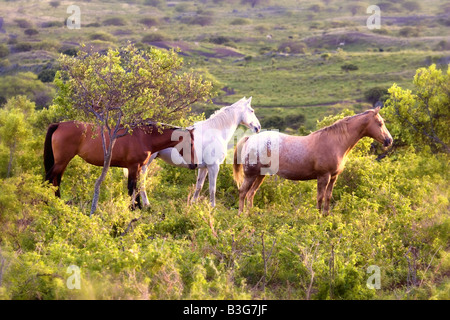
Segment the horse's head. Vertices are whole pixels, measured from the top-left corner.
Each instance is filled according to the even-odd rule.
[[[259,121],[256,116],[254,110],[251,106],[251,102],[252,98],[251,96],[248,100],[244,98],[242,99],[241,108],[242,108],[241,113],[241,120],[240,124],[244,125],[249,128],[254,132],[257,133],[261,130],[261,126]]]
[[[381,143],[384,147],[388,147],[393,144],[393,139],[391,135],[386,127],[383,118],[379,115],[380,107],[371,110],[368,114],[369,121],[365,131],[365,135],[370,137]]]

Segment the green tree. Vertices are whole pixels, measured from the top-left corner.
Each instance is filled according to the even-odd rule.
[[[38,75],[38,79],[43,82],[53,82],[56,72],[56,70],[54,69],[43,69]]]
[[[205,81],[192,73],[181,73],[182,61],[174,51],[164,51],[153,49],[147,52],[140,51],[134,46],[130,44],[120,51],[109,49],[105,55],[89,50],[81,50],[76,57],[62,55],[59,60],[62,71],[57,73],[55,81],[60,90],[55,100],[56,105],[70,118],[97,124],[100,128],[104,154],[104,163],[101,175],[95,183],[94,194],[91,210],[91,214],[96,210],[100,191],[100,187],[109,169],[114,144],[120,136],[119,129],[125,128],[125,134],[131,133],[133,127],[148,118],[158,122],[170,123],[183,118],[190,109],[191,104],[208,96],[211,89],[211,83]]]
[[[12,172],[13,165],[15,154],[21,143],[25,141],[31,134],[31,126],[29,122],[33,115],[35,108],[35,104],[27,99],[25,96],[18,96],[9,99],[5,105],[0,111],[0,143],[7,147],[9,151],[9,159],[6,173],[6,177],[10,177]]]
[[[433,64],[428,68],[421,68],[417,70],[413,82],[414,90],[403,89],[395,84],[388,90],[390,96],[386,103],[386,118],[392,122],[392,126],[391,133],[395,139],[400,139],[407,143],[420,147],[427,146],[431,147],[433,151],[443,151],[450,154],[450,132],[448,128],[450,121],[450,68],[447,69],[447,73],[445,74]]]
[[[379,101],[384,101],[388,93],[388,89],[385,87],[373,87],[364,92],[364,96],[365,100],[369,102],[374,106]]]
[[[262,127],[270,129],[277,129],[281,131],[284,131],[286,127],[285,119],[278,115],[274,115],[265,118],[261,121],[262,123]]]

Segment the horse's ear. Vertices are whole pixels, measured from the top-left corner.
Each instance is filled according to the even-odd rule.
[[[247,100],[247,104],[250,106],[251,105],[252,97],[252,96]]]
[[[373,109],[375,111],[375,115],[378,114],[381,108],[381,106],[378,106]]]

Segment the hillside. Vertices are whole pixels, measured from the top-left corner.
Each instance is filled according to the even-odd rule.
[[[202,70],[213,77],[222,90],[214,101],[220,105],[229,104],[245,96],[253,96],[255,108],[264,107],[259,114],[263,118],[274,112],[284,117],[292,112],[305,114],[307,129],[313,129],[316,119],[347,107],[359,110],[365,101],[364,92],[373,87],[388,87],[394,82],[405,86],[417,68],[436,63],[445,66],[450,60],[449,12],[448,5],[439,1],[431,1],[412,10],[401,1],[387,1],[381,4],[381,29],[369,30],[366,25],[367,15],[364,2],[344,1],[257,1],[254,7],[236,1],[149,1],[105,2],[99,1],[79,2],[81,29],[69,29],[67,25],[69,1],[5,1],[0,10],[4,33],[0,33],[0,41],[9,53],[1,58],[0,75],[4,76],[31,71],[37,75],[44,70],[58,68],[54,63],[60,52],[76,52],[81,43],[100,49],[125,45],[129,40],[143,47],[178,48],[186,63],[186,67]],[[24,92],[41,105],[49,105],[53,90],[43,88],[40,94]],[[359,70],[347,72],[340,67],[348,63],[356,65]],[[3,93],[5,99],[12,94]],[[313,111],[306,106],[316,106]]]
[[[381,29],[366,28],[368,2],[351,0],[198,0],[199,1],[129,0],[129,1],[78,0],[79,16],[68,8],[73,1],[0,0],[0,300],[179,300],[179,304],[166,304],[164,311],[179,318],[183,309],[178,306],[192,306],[192,300],[295,300],[281,305],[285,311],[299,312],[299,300],[450,300],[450,2],[431,0],[381,0]],[[77,65],[80,84],[90,83],[88,92],[114,92],[116,99],[135,89],[130,79],[159,80],[158,86],[144,85],[143,98],[134,96],[143,114],[159,111],[155,118],[172,115],[166,104],[156,102],[187,91],[199,74],[214,84],[207,103],[194,103],[191,114],[183,110],[189,104],[173,98],[173,107],[183,104],[169,123],[188,127],[195,120],[207,118],[218,109],[251,95],[253,110],[247,112],[260,120],[262,129],[277,129],[291,135],[308,135],[312,130],[330,131],[335,121],[354,119],[380,101],[384,105],[372,130],[381,130],[383,123],[393,139],[393,145],[386,149],[372,138],[363,137],[351,152],[331,194],[330,215],[325,215],[317,209],[318,181],[290,181],[275,175],[267,177],[254,197],[254,206],[239,214],[239,190],[234,180],[231,162],[221,164],[216,187],[216,207],[210,205],[209,182],[207,178],[197,203],[192,201],[199,171],[171,166],[160,159],[152,161],[144,184],[142,178],[136,185],[147,192],[149,207],[134,207],[122,167],[110,167],[101,186],[97,210],[90,216],[94,186],[103,169],[74,156],[60,181],[61,198],[55,196],[56,187],[45,181],[46,171],[52,171],[53,144],[44,144],[50,124],[62,119],[85,119],[82,110],[73,111],[77,94],[66,72],[53,82],[57,71],[75,61],[96,61],[95,67],[110,58],[113,68],[92,67],[93,64]],[[164,71],[183,59],[181,70],[187,75],[180,91],[178,74]],[[124,59],[122,49],[132,41],[133,57],[155,53],[142,60]],[[95,77],[114,74],[128,80],[106,85]],[[100,53],[75,58],[81,47],[92,48]],[[349,132],[336,130],[335,144],[349,137]],[[198,87],[207,96],[211,85],[198,80]],[[68,28],[67,18],[80,22],[80,28]],[[352,132],[369,135],[368,124]],[[169,77],[151,76],[152,67]],[[228,155],[232,158],[235,141],[230,141]],[[84,103],[85,107],[98,107],[100,104]],[[59,144],[65,156],[67,143]],[[137,104],[125,104],[135,112]]]

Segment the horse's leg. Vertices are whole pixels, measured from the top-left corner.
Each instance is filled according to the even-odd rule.
[[[147,171],[149,166],[151,162],[154,158],[153,155],[152,155],[147,164],[142,167],[141,173],[141,177],[140,196],[141,197],[143,204],[143,206],[146,207],[150,206],[150,205],[146,192],[146,187],[145,189],[146,183]]]
[[[64,140],[60,142],[57,138],[56,141],[52,141],[53,164],[49,171],[46,174],[46,180],[53,184],[58,189],[55,191],[55,195],[60,198],[61,197],[60,188],[63,173],[72,159],[77,155],[77,149],[78,145],[70,143],[66,143]]]
[[[322,203],[326,193],[327,187],[330,181],[331,175],[328,173],[325,174],[317,178],[317,207],[321,212],[322,208]]]
[[[264,175],[259,175],[261,176],[257,176],[256,179],[252,185],[247,195],[247,199],[248,207],[253,207],[253,200],[256,193],[259,188],[263,182],[266,176]]]
[[[328,185],[326,190],[325,197],[324,208],[324,212],[327,216],[329,212],[329,211],[331,196],[332,198],[332,193],[335,183],[337,179],[337,176],[333,176],[335,177],[331,177]]]
[[[215,207],[215,201],[216,185],[219,169],[219,164],[215,164],[212,166],[208,166],[209,182],[210,202],[212,207]]]
[[[152,154],[147,163],[147,164],[142,167],[141,172],[141,180],[140,196],[142,200],[144,208],[150,206],[145,186],[146,186],[146,181],[148,168],[154,159],[158,157],[160,152],[156,152]]]
[[[55,178],[56,182],[56,185],[58,188],[55,193],[55,195],[59,198],[61,198],[60,187],[61,182],[63,173],[64,170],[58,174]]]
[[[141,173],[141,181],[140,192],[140,196],[142,200],[143,206],[146,207],[150,206],[148,198],[146,192],[146,187],[145,189],[146,183],[147,171],[149,163],[147,165],[143,166]]]
[[[239,189],[239,214],[243,211],[245,202],[245,199],[249,190],[255,181],[257,177],[258,176],[245,176],[244,179],[244,181]]]
[[[208,169],[206,168],[200,168],[199,170],[198,168],[198,173],[197,177],[196,188],[192,201],[196,201],[198,198],[203,187],[204,182],[206,177],[208,173]]]
[[[61,198],[60,187],[62,176],[70,160],[66,163],[55,163],[53,166],[46,175],[46,178],[52,185],[57,187],[57,189],[55,192],[55,196]]]
[[[142,208],[139,195],[136,195],[137,187],[137,183],[139,175],[140,169],[137,165],[136,167],[129,167],[128,170],[129,171],[128,176],[128,195],[132,197],[132,209],[136,208],[135,207],[136,201],[139,208]]]

